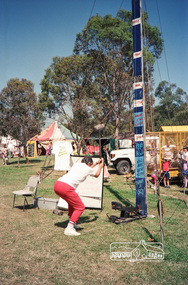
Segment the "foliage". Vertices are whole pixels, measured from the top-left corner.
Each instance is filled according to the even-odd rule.
[[[7,87],[3,88],[0,94],[0,119],[1,117],[0,131],[1,135],[5,135],[5,136],[9,135],[18,140],[25,146],[28,140],[37,133],[40,129],[40,125],[39,120],[41,119],[41,115],[38,107],[36,94],[34,92],[34,87],[32,82],[25,79],[20,80],[16,78],[17,79],[10,79],[7,83]]]
[[[77,34],[74,49],[74,55],[67,57],[54,57],[51,65],[46,71],[45,75],[41,82],[40,106],[41,110],[48,112],[51,116],[56,111],[61,112],[64,122],[71,130],[82,138],[92,131],[93,126],[102,122],[107,126],[105,132],[111,135],[112,126],[115,126],[115,136],[117,139],[120,126],[125,130],[125,123],[122,115],[128,110],[128,128],[132,130],[132,112],[133,94],[132,90],[133,78],[133,49],[132,26],[132,15],[131,11],[120,10],[115,18],[108,14],[103,17],[98,15],[91,17],[83,31]],[[149,71],[153,72],[154,59],[159,57],[162,51],[163,42],[159,31],[157,27],[152,27],[147,23],[148,17],[145,12],[144,17],[145,28],[147,31],[144,36],[149,46],[148,50],[144,49],[145,60],[150,62]],[[70,111],[68,116],[64,106],[69,106]]]
[[[129,129],[132,130],[132,111],[133,95],[132,91],[133,77],[133,49],[132,26],[132,15],[131,11],[120,10],[115,18],[110,15],[108,15],[101,17],[97,15],[91,18],[81,33],[77,34],[74,50],[75,54],[81,54],[83,53],[93,57],[95,60],[95,75],[97,69],[98,75],[96,78],[101,95],[108,100],[108,105],[113,111],[115,126],[116,148],[117,146],[117,140],[121,118],[126,106],[128,107],[129,113]],[[153,70],[154,59],[159,57],[162,51],[163,43],[159,29],[156,27],[151,27],[147,21],[148,19],[147,13],[144,13],[144,25],[146,32],[143,34],[144,40],[149,48],[144,47],[144,62],[148,63],[148,68],[144,64],[144,73],[149,72],[151,78]]]
[[[180,88],[175,85],[177,84],[171,84],[166,81],[161,81],[155,91],[155,97],[159,99],[159,105],[155,107],[156,119],[159,128],[162,125],[187,125],[188,123],[188,113],[187,109],[188,105],[187,96],[186,92],[184,91]]]
[[[94,126],[93,120],[96,116],[100,107],[99,101],[95,101],[98,94],[96,86],[93,81],[93,74],[90,73],[92,62],[86,55],[78,56],[74,55],[69,57],[57,57],[53,58],[53,62],[47,70],[43,80],[41,82],[42,92],[39,99],[41,109],[48,111],[49,105],[53,107],[49,110],[60,114],[64,121],[63,122],[71,131],[75,133],[77,138],[76,142],[79,149],[80,147],[78,140],[78,135],[82,139],[87,136]],[[67,113],[67,105],[70,111]]]

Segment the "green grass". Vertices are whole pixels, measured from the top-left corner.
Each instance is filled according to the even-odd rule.
[[[1,226],[0,239],[1,244],[0,275],[0,284],[11,284],[92,284],[187,284],[187,209],[182,200],[184,198],[182,188],[174,184],[169,191],[161,187],[161,197],[164,203],[164,216],[163,220],[164,230],[164,244],[165,258],[163,262],[146,262],[110,261],[110,243],[115,242],[137,242],[144,240],[153,239],[157,242],[161,242],[159,219],[157,209],[157,195],[153,194],[152,190],[148,188],[148,214],[156,215],[154,219],[148,218],[144,220],[125,224],[116,225],[107,221],[107,214],[119,216],[120,212],[111,209],[111,201],[118,201],[125,205],[135,205],[135,191],[131,190],[124,177],[116,175],[112,170],[111,183],[104,182],[103,211],[91,210],[85,210],[80,219],[81,235],[77,237],[69,237],[62,234],[68,220],[66,210],[63,216],[54,215],[51,210],[46,210],[29,207],[25,212],[22,211],[23,197],[16,198],[16,207],[12,209],[13,196],[12,191],[22,189],[25,185],[30,175],[35,175],[40,171],[44,161],[44,156],[39,159],[32,159],[28,166],[22,158],[20,162],[20,168],[18,168],[16,159],[11,159],[9,166],[3,166],[0,160],[0,192],[1,196],[0,219]],[[57,198],[53,190],[54,183],[63,173],[54,171],[42,181],[38,188],[38,196],[42,197]],[[28,200],[32,203],[32,199]]]

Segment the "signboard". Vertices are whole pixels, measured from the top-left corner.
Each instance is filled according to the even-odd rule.
[[[36,156],[36,141],[30,141],[27,146],[27,151],[29,159],[30,158],[35,158]]]
[[[101,171],[100,176],[96,178],[97,177],[88,176],[84,182],[80,183],[80,184],[76,190],[76,191],[80,197],[86,208],[91,209],[98,209],[102,210],[103,196],[103,171]],[[71,156],[71,167],[74,163],[81,162],[83,156]],[[61,207],[67,209],[68,207],[67,202],[60,198],[59,200],[58,207]],[[99,159],[100,158],[92,157],[94,163],[98,161]],[[93,169],[98,169],[98,165]]]

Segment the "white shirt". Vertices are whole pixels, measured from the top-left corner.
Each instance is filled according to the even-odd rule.
[[[84,181],[87,177],[88,175],[95,176],[95,174],[96,170],[95,170],[84,163],[75,163],[72,167],[70,171],[66,174],[57,180],[63,182],[71,186],[76,189],[80,183]]]
[[[173,158],[173,151],[175,150],[176,146],[174,145],[169,145],[171,146],[164,145],[161,149],[162,151],[162,155],[165,155],[169,157]]]
[[[183,160],[188,161],[188,152],[183,152],[182,157]]]
[[[57,170],[61,170],[61,171],[65,170],[69,170],[70,168],[70,154],[73,154],[73,151],[71,143],[66,141],[58,141],[53,144],[53,148],[52,153],[55,154],[55,164],[54,169]]]

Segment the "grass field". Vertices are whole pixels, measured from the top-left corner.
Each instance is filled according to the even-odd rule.
[[[116,201],[126,205],[135,205],[135,192],[130,189],[125,177],[116,175],[111,169],[111,182],[104,182],[103,211],[91,210],[85,210],[79,221],[79,225],[82,229],[79,237],[64,236],[63,232],[68,220],[66,210],[63,216],[54,215],[51,210],[40,209],[29,207],[23,212],[22,208],[23,202],[23,197],[16,198],[16,207],[12,209],[13,196],[12,191],[22,189],[25,185],[30,175],[34,175],[41,170],[44,158],[30,160],[28,166],[22,158],[20,162],[20,168],[18,168],[16,159],[11,159],[8,166],[3,166],[1,158],[0,165],[0,190],[1,198],[0,217],[1,225],[0,240],[1,244],[0,273],[0,284],[29,284],[76,284],[80,285],[85,284],[187,284],[188,271],[187,224],[187,209],[185,203],[181,201],[184,197],[183,189],[174,183],[168,191],[161,186],[161,197],[164,203],[164,247],[165,257],[163,261],[147,262],[143,260],[139,262],[119,261],[111,261],[110,256],[110,244],[114,242],[139,242],[143,239],[147,242],[152,239],[156,242],[161,242],[159,219],[157,209],[158,196],[153,193],[152,189],[148,189],[148,214],[156,216],[153,219],[149,218],[126,224],[117,225],[107,221],[106,214],[119,216],[120,212],[111,209],[111,201]],[[38,197],[58,198],[53,191],[54,182],[64,173],[54,171],[42,181],[38,188]],[[28,200],[32,204],[32,197]],[[188,191],[185,196],[187,200]]]

